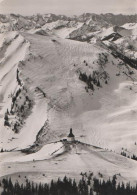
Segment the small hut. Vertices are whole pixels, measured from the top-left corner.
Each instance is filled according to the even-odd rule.
[[[75,137],[73,133],[72,132],[72,128],[70,128],[70,132],[68,136],[67,135],[67,139],[70,143],[71,142],[75,141]]]

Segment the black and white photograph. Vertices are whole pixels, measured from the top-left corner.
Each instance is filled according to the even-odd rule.
[[[137,0],[23,0],[0,0],[0,195],[137,195]]]

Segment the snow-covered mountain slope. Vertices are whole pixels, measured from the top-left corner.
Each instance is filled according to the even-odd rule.
[[[19,73],[18,67],[27,57],[29,53],[29,46],[30,46],[29,42],[25,40],[22,36],[15,32],[11,33],[6,33],[5,36],[1,35],[3,39],[3,43],[1,43],[1,57],[3,57],[1,61],[1,65],[0,69],[1,69],[0,79],[1,91],[0,95],[1,99],[1,129],[4,129],[0,132],[1,142],[1,148],[6,144],[9,149],[15,148],[24,145],[26,146],[25,140],[27,139],[27,145],[31,144],[35,141],[37,133],[37,129],[41,128],[43,124],[45,120],[46,109],[45,108],[40,110],[41,106],[43,108],[44,100],[36,101],[34,106],[33,103],[33,95],[27,88],[24,83],[21,82],[18,75]],[[19,136],[22,140],[15,141],[18,131],[23,128],[23,131],[20,132]],[[36,122],[33,127],[32,121]],[[30,135],[30,140],[26,138]],[[4,144],[3,140],[7,140],[5,144]],[[38,118],[36,117],[36,113],[38,114]],[[41,120],[37,120],[40,116]],[[42,119],[43,116],[44,121]],[[9,141],[11,144],[10,146]],[[16,144],[13,143],[16,142]],[[31,130],[32,127],[32,132]]]
[[[104,28],[100,33],[99,31],[96,35],[96,40],[100,37],[102,41],[107,47],[112,48],[123,54],[125,56],[129,58],[129,59],[133,59],[136,60],[137,58],[137,46],[136,48],[137,42],[137,28],[136,23],[128,23],[120,27],[118,26],[111,27],[109,28]],[[92,39],[91,40],[92,42]]]
[[[137,162],[118,155],[112,152],[120,153],[124,149],[130,155],[137,154],[136,146],[137,136],[137,72],[136,24],[125,24],[122,26],[112,26],[112,22],[107,22],[101,17],[85,15],[71,18],[49,14],[41,16],[41,15],[26,17],[13,15],[9,17],[2,17],[2,32],[7,31],[3,29],[3,25],[9,25],[8,32],[0,34],[0,143],[0,149],[9,151],[0,154],[2,158],[0,167],[2,167],[1,176],[22,172],[33,172],[36,163],[36,173],[46,172],[49,171],[49,175],[53,174],[56,177],[68,172],[73,176],[78,176],[81,171],[90,171],[106,173],[106,177],[121,173],[123,180],[130,180],[134,182],[136,177]],[[81,141],[74,144],[65,144],[59,141],[67,137],[68,131],[72,127],[77,141]],[[29,153],[28,155],[20,152],[20,150]],[[72,161],[76,163],[69,167]],[[57,171],[63,167],[62,172]],[[95,162],[99,162],[98,167]],[[20,32],[15,31],[17,28]],[[93,145],[90,146],[82,143]]]
[[[62,38],[69,38],[69,34],[77,29],[79,29],[82,25],[83,27],[83,23],[72,21],[68,21],[58,20],[58,21],[47,23],[41,27],[37,28],[34,28],[28,31],[28,33],[35,34],[33,33],[39,34],[39,32],[46,32],[44,33],[55,35]]]
[[[38,140],[38,144],[42,145],[50,141],[55,141],[65,136],[69,128],[73,127],[79,139],[92,144],[106,148],[116,149],[120,151],[123,146],[132,148],[137,139],[136,130],[136,112],[135,107],[136,103],[136,71],[123,63],[119,59],[114,57],[108,50],[96,45],[67,40],[51,36],[46,36],[34,35],[23,33],[22,35],[18,35],[18,39],[25,40],[23,45],[19,43],[17,52],[13,52],[11,59],[8,51],[16,39],[11,43],[3,57],[3,62],[1,78],[1,131],[1,148],[8,149],[24,149]],[[11,82],[7,89],[7,82]],[[131,130],[130,123],[134,123]],[[18,68],[16,67],[17,63],[19,63]],[[21,53],[24,52],[24,57]],[[123,140],[123,133],[125,137]],[[10,80],[12,77],[12,83]],[[19,61],[24,59],[24,61]]]
[[[39,151],[35,153],[27,155],[22,154],[22,155],[18,152],[11,152],[12,156],[5,154],[0,154],[1,158],[4,158],[4,163],[0,163],[1,169],[0,176],[6,175],[12,177],[10,178],[15,178],[16,175],[20,175],[20,178],[24,179],[24,173],[28,179],[37,182],[45,182],[45,179],[48,183],[51,179],[54,175],[54,180],[59,177],[63,177],[63,174],[79,179],[78,178],[82,177],[80,175],[81,171],[88,173],[94,171],[94,176],[99,177],[99,172],[101,173],[104,179],[107,179],[113,175],[117,175],[117,181],[120,182],[124,181],[128,183],[129,179],[131,184],[135,184],[137,175],[137,163],[134,161],[112,152],[99,148],[79,142],[71,143],[65,141],[63,142],[51,143],[46,145]]]
[[[132,30],[132,34],[135,35],[137,35],[137,23],[127,23],[122,26],[126,29]]]
[[[106,38],[112,34],[116,33],[123,37],[126,37],[133,36],[137,35],[136,31],[137,27],[136,24],[133,23],[132,25],[127,23],[128,24],[126,24],[122,26],[112,26],[108,28],[103,28],[102,31],[98,33],[98,36],[102,38],[100,39],[102,39]]]

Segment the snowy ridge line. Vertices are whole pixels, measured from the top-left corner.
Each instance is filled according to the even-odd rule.
[[[15,54],[16,54],[17,50],[24,44],[24,39],[19,33],[17,37],[16,35],[16,39],[13,39],[11,42],[11,43],[7,49],[6,53],[5,51],[5,56],[0,62],[1,63],[6,63],[6,61],[10,60],[11,57]],[[17,44],[18,45],[14,51],[12,48],[12,43],[16,45]]]
[[[5,81],[10,75],[10,73],[13,69],[14,67],[14,72],[15,72],[14,76],[14,80],[16,80],[16,75],[19,68],[20,62],[21,59],[23,63],[24,63],[28,54],[30,43],[28,41],[26,42],[23,36],[16,32],[16,35],[14,32],[14,36],[12,40],[11,38],[11,43],[7,50],[7,51],[3,60],[4,60],[3,62],[7,64],[11,61],[9,68],[8,67],[8,72],[2,77],[1,82],[2,86]],[[10,99],[14,97],[15,96],[17,91],[20,90],[20,91],[24,88],[18,83],[17,82],[19,81],[15,81],[14,88],[13,87],[12,90],[14,89],[14,93],[13,94],[10,90],[8,93],[12,93],[12,97],[11,95]],[[17,61],[15,58],[15,63],[13,59],[14,57],[19,52],[23,51],[22,58],[22,59],[17,58]],[[12,135],[12,132],[10,132],[11,136],[11,138],[15,136],[16,138],[16,135]],[[8,109],[7,108],[10,110],[11,105],[4,109]],[[5,70],[6,71],[7,70],[3,68],[3,74]],[[13,149],[17,149],[17,147],[13,147]],[[21,41],[17,41],[18,38]],[[8,140],[12,141],[14,140],[10,139]],[[4,147],[3,143],[1,147]],[[8,33],[9,37],[10,37],[10,32],[9,35]],[[2,105],[5,106],[7,105]],[[11,118],[10,121],[12,120]],[[8,131],[10,130],[5,130]]]

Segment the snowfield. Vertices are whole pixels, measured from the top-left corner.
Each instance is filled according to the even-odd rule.
[[[61,142],[56,143],[52,143],[47,145],[43,147],[40,151],[33,154],[26,155],[22,154],[22,158],[20,153],[16,152],[12,152],[11,158],[9,155],[1,154],[1,158],[3,158],[5,162],[1,166],[0,176],[10,175],[13,179],[19,175],[23,178],[26,174],[28,179],[37,182],[50,182],[53,176],[55,181],[58,177],[62,178],[65,175],[74,178],[79,179],[81,171],[89,173],[93,171],[96,177],[100,171],[103,175],[104,179],[108,179],[110,177],[115,174],[118,175],[118,181],[121,182],[123,181],[126,182],[130,181],[133,186],[136,182],[137,172],[137,163],[122,156],[108,151],[81,143],[77,143],[70,145],[70,149],[64,153],[65,147]]]
[[[25,156],[23,154],[23,158],[22,156],[20,157],[17,158],[19,159],[16,159],[17,162],[21,162],[34,161],[40,161],[52,158],[55,155],[57,155],[63,152],[64,151],[63,146],[62,144],[58,142],[59,143],[54,143],[48,144],[42,147],[38,152],[30,154]],[[15,159],[13,160],[15,161]]]

